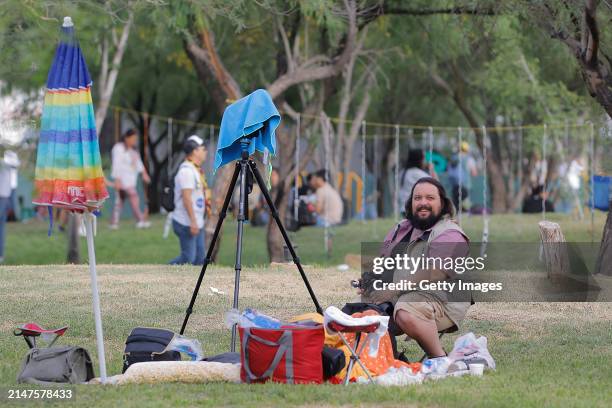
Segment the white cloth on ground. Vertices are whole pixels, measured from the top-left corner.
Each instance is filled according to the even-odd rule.
[[[368,333],[366,339],[369,343],[369,353],[370,357],[375,357],[378,353],[379,342],[382,337],[387,331],[389,319],[389,316],[366,316],[357,318],[344,313],[341,310],[334,306],[329,306],[324,313],[324,327],[328,330],[333,333],[332,329],[329,329],[328,324],[333,321],[342,325],[354,327],[370,325],[376,323],[380,323],[378,329],[372,333]]]
[[[386,373],[373,378],[375,384],[385,386],[405,386],[413,384],[421,384],[424,379],[424,375],[419,372],[415,374],[413,373],[411,368],[405,367],[396,368],[392,366]],[[365,384],[369,383],[369,380],[365,377],[358,377],[357,382]]]

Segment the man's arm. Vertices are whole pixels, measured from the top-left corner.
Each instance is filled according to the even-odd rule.
[[[192,204],[192,197],[193,189],[182,189],[181,191],[183,203],[186,210],[189,216],[190,220],[190,230],[191,234],[195,236],[199,233],[199,230],[196,219]]]

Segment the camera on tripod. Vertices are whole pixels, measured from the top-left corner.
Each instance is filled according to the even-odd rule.
[[[257,182],[294,262],[301,276],[318,313],[323,314],[322,309],[310,284],[298,257],[285,229],[262,176],[257,168],[255,161],[249,157],[257,151],[275,153],[276,144],[275,133],[281,118],[267,91],[260,89],[228,106],[223,115],[215,159],[215,170],[230,162],[235,162],[235,168],[206,256],[180,331],[183,335],[194,305],[208,265],[211,261],[212,255],[235,188],[239,181],[239,204],[238,213],[233,308],[238,309],[239,290],[242,256],[242,243],[244,222],[248,219],[248,196],[252,191],[254,181]],[[233,326],[230,351],[235,352],[236,334],[236,325]]]

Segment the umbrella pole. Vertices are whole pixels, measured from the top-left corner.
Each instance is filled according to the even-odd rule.
[[[93,214],[85,213],[85,219],[89,264],[93,302],[95,327],[100,374],[101,381],[103,384],[106,380],[106,366],[103,339],[103,333],[100,307],[99,294],[97,284],[97,278],[95,252],[93,236]]]

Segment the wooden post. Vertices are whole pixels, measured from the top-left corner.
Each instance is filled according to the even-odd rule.
[[[543,247],[544,260],[546,265],[548,279],[554,282],[559,282],[561,277],[569,275],[569,259],[565,244],[566,241],[559,224],[551,221],[540,221],[539,226]]]

